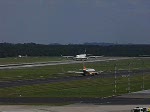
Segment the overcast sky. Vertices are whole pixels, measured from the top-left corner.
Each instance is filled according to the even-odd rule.
[[[31,42],[44,44],[55,43],[67,44],[70,43],[98,42],[123,43],[131,43],[150,44],[150,0],[0,0],[0,42],[25,43]]]

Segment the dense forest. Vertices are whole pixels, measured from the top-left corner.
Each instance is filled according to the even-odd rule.
[[[19,55],[26,56],[54,56],[69,55],[73,55],[85,53],[85,48],[87,54],[99,55],[110,56],[132,56],[136,57],[137,56],[150,55],[150,45],[109,45],[105,46],[101,45],[46,45],[31,43],[18,44],[4,43],[0,43],[0,58],[9,57],[16,57]]]

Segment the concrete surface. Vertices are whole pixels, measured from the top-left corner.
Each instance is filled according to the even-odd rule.
[[[87,104],[89,105],[85,104],[72,104],[74,105],[60,106],[40,106],[18,105],[1,105],[0,108],[0,112],[130,112],[131,109],[137,107],[137,106],[142,107],[148,107],[148,105],[106,105],[108,106],[102,105],[104,106],[97,105]]]
[[[124,98],[144,98],[142,99],[150,98],[150,90],[144,90],[142,91],[135,92],[127,94],[125,94],[117,97]]]

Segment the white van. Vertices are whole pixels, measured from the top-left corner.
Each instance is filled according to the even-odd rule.
[[[137,107],[131,110],[133,111],[130,112],[150,112],[150,109],[146,107],[140,108],[141,107]]]
[[[143,108],[137,107],[135,108],[130,112],[143,112]]]

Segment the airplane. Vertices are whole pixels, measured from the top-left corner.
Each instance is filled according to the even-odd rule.
[[[75,56],[61,56],[68,59],[72,59],[78,61],[85,61],[89,59],[90,58],[99,58],[104,56],[92,56],[92,54],[86,54],[86,50],[85,48],[84,54],[79,54]]]
[[[81,74],[85,76],[90,75],[98,75],[99,73],[94,70],[96,69],[91,68],[87,68],[84,66],[83,70],[83,74]]]
[[[68,59],[72,59],[78,61],[85,61],[89,59],[90,58],[96,58],[94,59],[104,57],[102,56],[87,56],[87,54],[79,54],[74,57],[75,56],[61,56]],[[90,53],[90,55],[91,55],[91,54]]]
[[[79,61],[84,61],[88,59],[87,55],[85,54],[79,54],[78,56],[77,54],[75,58],[74,56],[74,60]]]
[[[84,60],[83,63],[83,69],[80,69],[83,71],[68,71],[68,73],[73,73],[80,74],[84,76],[92,76],[97,75],[103,72],[104,71],[100,71],[96,72],[96,70],[92,68],[86,68],[85,63],[84,65]]]
[[[105,56],[103,55],[99,56],[89,56],[89,58],[100,58]]]

